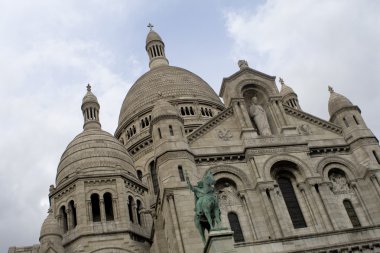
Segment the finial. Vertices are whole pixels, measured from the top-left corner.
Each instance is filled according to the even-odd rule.
[[[85,87],[87,87],[87,91],[91,91],[91,85],[89,84]]]
[[[240,69],[241,70],[247,68],[249,68],[248,63],[246,60],[240,60],[238,61],[238,65]]]
[[[53,212],[53,211],[51,207],[49,207],[48,212],[50,214],[54,213]]]
[[[284,81],[280,76],[279,81],[281,84],[281,85],[285,85]]]
[[[330,93],[334,92],[334,89],[330,86],[328,86],[328,89]]]
[[[150,23],[146,26],[151,30],[149,31],[152,31],[154,26]]]

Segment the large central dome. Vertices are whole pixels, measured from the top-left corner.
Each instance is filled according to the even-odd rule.
[[[212,88],[202,79],[198,76],[191,72],[181,68],[165,65],[167,66],[160,66],[152,69],[139,78],[131,88],[126,96],[122,105],[119,117],[119,126],[125,121],[130,118],[136,113],[143,110],[148,107],[153,106],[156,101],[161,97],[167,100],[188,99],[202,99],[214,102],[223,106],[219,98]]]

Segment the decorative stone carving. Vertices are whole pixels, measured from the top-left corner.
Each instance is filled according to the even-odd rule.
[[[249,68],[248,62],[245,60],[239,60],[238,63],[238,65],[241,71],[242,70],[248,68]]]
[[[312,132],[311,127],[307,124],[302,124],[298,126],[297,129],[299,134],[302,135],[308,135],[312,134]]]
[[[255,124],[256,125],[260,135],[265,136],[270,136],[271,132],[266,114],[266,113],[262,106],[257,103],[257,97],[252,97],[252,103],[249,109],[249,114]]]
[[[330,182],[331,180],[332,184],[332,191],[336,194],[342,194],[351,192],[347,179],[342,173],[334,172],[329,175]]]
[[[224,141],[229,141],[233,136],[230,130],[226,129],[222,129],[218,130],[218,138]]]

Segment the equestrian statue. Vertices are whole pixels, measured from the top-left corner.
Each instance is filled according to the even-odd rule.
[[[219,210],[217,191],[214,186],[215,181],[210,171],[208,171],[203,177],[201,181],[198,182],[196,186],[192,186],[190,182],[189,178],[186,174],[186,181],[191,191],[193,191],[195,196],[195,212],[194,221],[204,243],[206,243],[204,231],[206,228],[209,232],[212,230],[219,229],[221,221],[220,216],[220,208]]]

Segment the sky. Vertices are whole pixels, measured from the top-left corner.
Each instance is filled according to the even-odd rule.
[[[148,70],[148,57],[145,51],[145,41],[148,30],[147,24],[151,22],[166,44],[166,55],[171,65],[185,68],[199,75],[219,93],[222,79],[238,71],[237,60],[246,59],[250,67],[273,76],[281,77],[297,93],[302,109],[325,120],[329,119],[327,108],[329,93],[326,86],[333,86],[335,91],[344,95],[361,108],[363,117],[376,136],[380,136],[380,121],[377,117],[380,104],[380,1],[362,0],[257,0],[229,0],[190,1],[168,0],[149,1],[145,0],[65,0],[0,0],[0,193],[0,252],[7,252],[8,246],[26,246],[38,243],[40,228],[49,208],[48,193],[49,185],[54,184],[57,166],[61,155],[70,141],[82,131],[83,120],[80,107],[87,83],[91,83],[101,105],[100,116],[103,129],[111,133],[115,131],[122,102],[128,90],[137,78]]]

